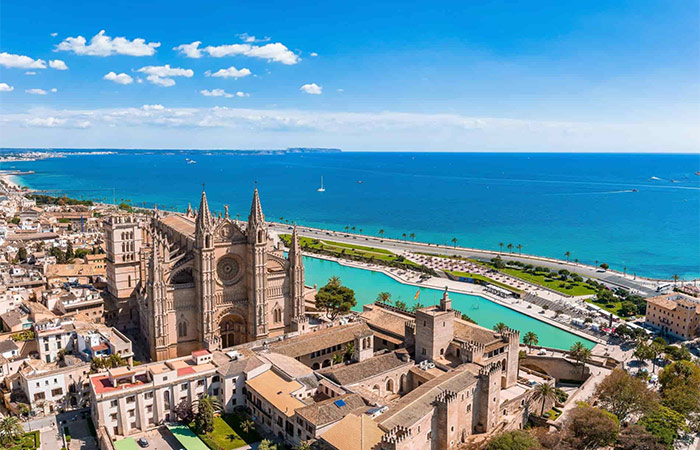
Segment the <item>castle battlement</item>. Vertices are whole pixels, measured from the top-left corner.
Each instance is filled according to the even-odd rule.
[[[456,393],[452,391],[447,390],[442,392],[436,396],[435,401],[436,403],[447,404],[452,402],[456,400],[457,399],[457,395]]]

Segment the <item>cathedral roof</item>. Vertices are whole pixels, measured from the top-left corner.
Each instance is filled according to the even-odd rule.
[[[257,188],[254,190],[254,194],[251,206],[249,217],[249,223],[256,224],[262,224],[265,220],[260,201],[259,194]]]
[[[330,347],[352,341],[357,336],[367,335],[370,331],[369,327],[363,322],[357,322],[348,324],[330,327],[322,330],[296,336],[273,344],[271,349],[275,352],[295,358],[304,355]]]

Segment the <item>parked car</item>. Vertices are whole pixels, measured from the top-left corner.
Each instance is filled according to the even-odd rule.
[[[142,437],[138,439],[137,442],[140,447],[145,448],[149,446],[149,443],[146,438]]]

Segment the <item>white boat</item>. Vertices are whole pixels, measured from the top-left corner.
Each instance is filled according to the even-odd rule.
[[[325,190],[323,180],[323,176],[321,176],[321,182],[320,187],[316,190],[319,192],[325,192]]]

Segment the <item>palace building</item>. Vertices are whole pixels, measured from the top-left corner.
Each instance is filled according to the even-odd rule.
[[[215,350],[303,329],[306,325],[304,298],[304,269],[296,229],[287,259],[274,235],[270,235],[256,188],[247,223],[231,220],[226,206],[224,215],[212,216],[204,190],[197,212],[190,207],[185,214],[160,212],[156,210],[150,222],[137,222],[132,216],[119,216],[108,219],[105,225],[108,250],[107,267],[109,290],[116,297],[123,293],[137,303],[141,335],[148,341],[151,360],[162,360],[188,355],[193,351],[204,348]]]

